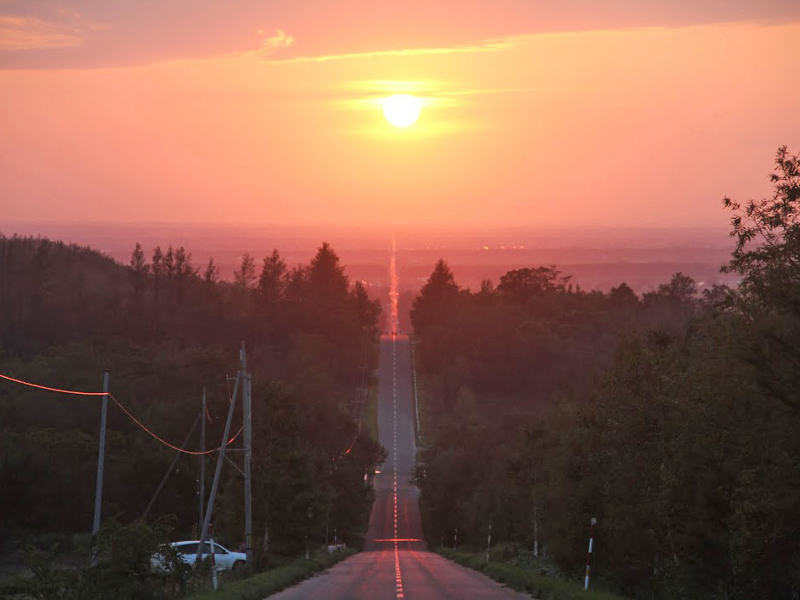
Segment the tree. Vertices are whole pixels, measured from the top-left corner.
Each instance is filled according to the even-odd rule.
[[[159,245],[157,245],[154,250],[152,261],[152,270],[154,277],[154,303],[158,308],[160,296],[160,287],[162,275],[163,275],[165,270],[164,259],[164,255]]]
[[[179,303],[181,302],[186,281],[197,275],[197,271],[192,264],[192,254],[186,252],[185,248],[182,246],[175,251],[174,260],[174,265],[176,288],[176,296]]]
[[[524,303],[533,297],[542,295],[548,292],[562,292],[566,290],[566,285],[571,277],[562,277],[561,272],[552,265],[549,267],[527,268],[512,270],[501,276],[497,289],[500,294],[516,302]]]
[[[730,307],[733,303],[734,299],[733,291],[728,285],[713,284],[711,288],[704,289],[702,293],[702,304],[706,307],[713,310],[722,310]]]
[[[253,258],[249,253],[245,253],[242,257],[239,268],[234,272],[233,277],[234,286],[242,297],[246,296],[247,292],[252,288],[256,278],[255,262]]]
[[[203,279],[207,286],[211,286],[217,283],[219,276],[219,268],[214,262],[213,257],[210,257],[206,267],[203,274]]]
[[[634,291],[623,281],[619,286],[611,288],[609,295],[610,302],[617,306],[626,306],[638,304],[638,298]]]
[[[286,284],[287,266],[285,260],[282,259],[277,249],[274,249],[271,255],[263,259],[262,269],[259,277],[258,286],[258,292],[259,302],[263,305],[271,306],[282,298]]]
[[[438,317],[446,310],[446,306],[456,298],[460,289],[456,282],[453,274],[445,260],[439,258],[429,278],[412,304],[411,319],[413,327],[417,335],[423,337],[427,328],[435,323]]]
[[[347,277],[344,273],[344,267],[339,264],[339,258],[327,242],[323,242],[310,264],[308,276],[312,295],[317,299],[327,304],[343,303],[347,296],[349,283]]]
[[[379,299],[370,299],[365,286],[361,281],[356,281],[351,295],[361,329],[366,333],[368,339],[373,340],[377,339],[378,333],[379,322],[381,311],[381,305]]]
[[[141,244],[137,242],[133,251],[129,267],[129,271],[134,292],[134,305],[137,310],[140,308],[142,288],[150,268],[146,263],[144,253]]]
[[[800,294],[800,156],[789,154],[785,145],[777,150],[774,172],[769,176],[774,188],[773,198],[749,201],[743,206],[727,197],[723,199],[723,205],[733,211],[731,236],[736,239],[736,246],[729,264],[722,268],[724,272],[734,272],[741,275],[738,307],[763,325],[760,335],[753,337],[747,354],[749,362],[756,367],[759,383],[769,397],[777,399],[796,413],[800,413]]]
[[[171,307],[173,303],[174,286],[175,268],[175,252],[171,244],[168,249],[164,257],[163,263],[164,267],[164,272],[166,277],[167,297],[167,303],[168,307]]]
[[[745,293],[753,294],[767,304],[788,309],[800,315],[800,205],[800,155],[790,155],[784,145],[776,152],[774,172],[769,176],[774,188],[773,198],[747,201],[744,205],[727,197],[723,198],[723,205],[734,213],[731,219],[732,230],[730,235],[736,239],[736,245],[730,263],[723,268],[723,272],[734,272],[742,275],[741,288]]]
[[[697,293],[697,287],[695,281],[690,277],[677,272],[672,277],[669,283],[659,285],[656,291],[645,294],[645,300],[649,299],[656,298],[665,300],[675,305],[687,305],[693,300]]]

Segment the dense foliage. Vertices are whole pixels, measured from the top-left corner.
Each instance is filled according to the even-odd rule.
[[[432,544],[457,542],[474,548],[484,545],[489,524],[495,540],[514,542],[546,555],[566,571],[578,574],[584,566],[590,518],[598,518],[593,572],[607,583],[640,598],[796,598],[800,590],[800,363],[800,160],[783,149],[778,152],[774,197],[742,206],[727,199],[737,245],[727,270],[741,274],[741,286],[736,292],[716,286],[698,295],[694,281],[681,274],[640,299],[623,283],[608,294],[573,289],[554,267],[516,270],[504,275],[496,289],[487,281],[478,292],[460,289],[446,263],[439,262],[414,304],[412,318],[420,344],[420,366],[426,378],[427,442],[416,471],[426,534]]]
[[[202,392],[207,393],[207,448],[220,445],[232,382],[239,367],[239,342],[246,342],[248,369],[253,375],[253,513],[257,545],[262,556],[297,552],[334,534],[355,543],[366,526],[373,493],[365,478],[383,458],[383,451],[359,426],[369,376],[376,363],[376,341],[380,306],[358,281],[351,285],[335,252],[324,243],[309,264],[290,268],[276,251],[264,259],[259,271],[252,256],[245,255],[232,283],[221,281],[212,259],[201,271],[184,248],[155,248],[149,261],[138,243],[127,267],[93,250],[38,238],[0,237],[0,373],[37,383],[69,389],[100,391],[104,368],[110,369],[111,393],[156,434],[179,446],[189,433],[187,448],[198,449]],[[7,539],[38,532],[91,530],[100,415],[98,398],[65,396],[0,380],[0,485],[6,491],[0,499],[0,534]],[[129,522],[141,516],[175,454],[133,423],[114,403],[109,403],[103,515]],[[152,518],[171,513],[178,518],[174,536],[185,540],[196,531],[199,512],[198,483],[200,458],[183,456],[149,513]],[[226,463],[213,524],[218,537],[237,548],[243,538],[242,476]],[[208,495],[216,456],[205,458]],[[235,411],[232,433],[242,425],[242,410]],[[241,462],[241,453],[231,453],[234,461]]]

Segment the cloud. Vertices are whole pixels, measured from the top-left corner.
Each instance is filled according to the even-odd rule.
[[[62,10],[57,11],[58,21],[47,20],[34,16],[0,14],[0,51],[18,51],[68,48],[80,46],[85,42],[85,33],[100,31],[106,28],[103,24],[88,20],[78,13]]]
[[[281,59],[271,59],[267,62],[275,64],[321,62],[380,57],[396,57],[430,55],[436,55],[457,53],[492,52],[508,48],[511,44],[510,39],[491,39],[468,45],[459,45],[440,47],[414,48],[379,50],[362,52],[300,56]]]
[[[57,24],[34,17],[7,15],[0,15],[0,50],[13,51],[56,48],[64,48],[78,46],[83,43],[83,37],[75,32],[65,31]]]
[[[295,56],[283,58],[268,58],[266,62],[273,64],[309,63],[391,57],[412,57],[416,56],[496,52],[529,46],[547,39],[569,39],[577,36],[616,37],[630,36],[674,30],[692,30],[712,28],[721,25],[730,25],[734,23],[718,23],[710,25],[692,25],[683,27],[653,26],[643,26],[595,29],[591,30],[572,30],[525,33],[481,40],[472,43],[433,47],[382,49],[358,52]],[[742,27],[767,26],[763,21],[741,21],[736,23]]]
[[[282,29],[278,29],[273,35],[265,39],[260,47],[254,50],[245,52],[241,55],[248,58],[265,58],[273,55],[276,51],[290,47],[294,42],[293,36],[289,35]],[[257,33],[262,37],[266,35],[265,30],[258,30]]]
[[[286,34],[284,30],[278,29],[275,34],[267,39],[264,44],[265,47],[270,47],[275,49],[286,48],[290,46],[294,41],[293,37]]]

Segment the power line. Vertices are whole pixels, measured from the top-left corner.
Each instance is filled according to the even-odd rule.
[[[64,389],[46,386],[25,381],[11,377],[6,375],[0,374],[0,378],[23,385],[48,391],[65,394],[85,396],[103,396],[107,395],[107,392],[86,392]]]
[[[219,449],[217,448],[203,452],[199,451],[186,450],[172,444],[159,436],[147,427],[125,408],[125,406],[112,394],[108,394],[122,411],[142,429],[154,438],[163,444],[178,452],[191,455],[197,455],[210,454]]]
[[[196,451],[186,450],[168,442],[151,430],[132,414],[114,395],[107,392],[85,392],[52,387],[29,382],[2,374],[0,374],[0,378],[22,385],[34,388],[53,392],[73,395],[99,397],[106,396],[110,397],[127,416],[144,431],[152,437],[166,446],[181,453],[192,455],[207,455],[218,451],[222,446],[202,452]],[[243,425],[234,436],[228,441],[226,445],[233,443],[243,430]]]

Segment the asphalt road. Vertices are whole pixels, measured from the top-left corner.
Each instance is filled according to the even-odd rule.
[[[372,510],[365,551],[351,557],[328,570],[292,588],[271,596],[271,600],[394,600],[398,599],[425,600],[516,600],[531,598],[506,588],[475,571],[462,567],[428,551],[423,540],[418,505],[418,490],[410,481],[416,454],[410,346],[407,338],[386,336],[381,342],[379,403],[378,407],[379,441],[390,452],[380,474],[375,477],[376,500]]]

